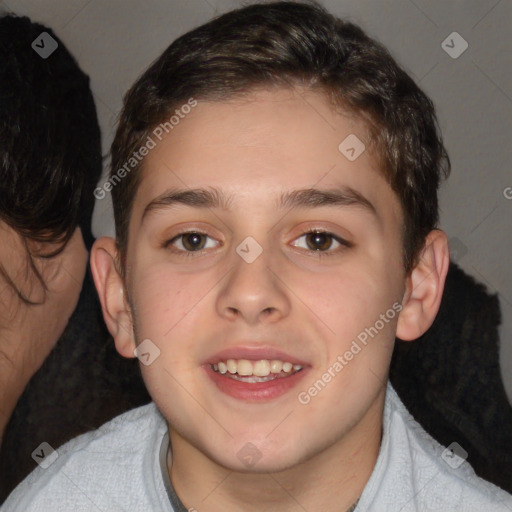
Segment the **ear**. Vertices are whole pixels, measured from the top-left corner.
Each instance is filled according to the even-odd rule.
[[[418,259],[418,263],[407,278],[406,290],[402,304],[403,308],[398,319],[397,331],[396,336],[400,339],[406,341],[414,340],[424,334],[432,324],[440,307],[445,281],[449,266],[449,250],[446,234],[440,230],[432,230],[426,238],[425,245]]]
[[[108,329],[114,339],[117,351],[123,356],[129,358],[134,358],[135,340],[131,310],[125,292],[124,281],[117,268],[118,250],[114,239],[110,237],[102,237],[95,241],[92,248],[90,260],[92,273],[101,304],[104,319]]]

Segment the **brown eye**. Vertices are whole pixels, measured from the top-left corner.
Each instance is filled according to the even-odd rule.
[[[171,249],[174,253],[181,253],[185,255],[192,254],[196,252],[200,252],[204,249],[215,248],[216,241],[205,233],[193,231],[189,232],[182,232],[175,236],[170,240],[164,242],[163,247]]]
[[[353,244],[331,233],[320,230],[312,230],[304,233],[296,239],[292,245],[311,252],[316,256],[333,256],[340,253],[345,249],[351,248]]]
[[[327,233],[321,232],[312,232],[306,234],[306,241],[308,248],[312,250],[323,251],[328,250],[331,246],[333,242],[333,236]]]
[[[206,244],[206,236],[200,233],[195,232],[191,232],[180,235],[182,242],[183,247],[188,251],[197,251],[203,249]]]

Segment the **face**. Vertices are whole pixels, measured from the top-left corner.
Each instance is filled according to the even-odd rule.
[[[61,252],[51,258],[33,257],[34,264],[46,287],[46,291],[30,267],[25,245],[21,236],[13,229],[5,223],[0,221],[0,263],[7,278],[11,280],[14,286],[8,284],[4,276],[0,276],[0,351],[14,360],[19,371],[31,376],[40,366],[62,334],[78,302],[88,262],[88,254],[83,242],[80,229],[76,229],[73,235]],[[49,243],[37,243],[28,240],[29,247],[36,254],[53,252],[57,247]],[[28,306],[16,294],[15,287],[24,297],[37,304]]]
[[[171,443],[185,443],[219,464],[235,470],[276,471],[291,467],[344,440],[380,410],[395,334],[398,311],[405,289],[401,232],[403,221],[399,201],[382,176],[368,148],[354,160],[360,146],[352,139],[353,152],[340,145],[351,134],[365,142],[365,127],[360,121],[333,111],[321,94],[281,90],[255,92],[245,99],[222,103],[199,102],[145,158],[143,176],[131,216],[126,264],[126,286],[137,343],[147,340],[151,360],[160,351],[152,363],[141,367],[148,390],[170,424]],[[250,457],[260,459],[250,470],[247,462]]]

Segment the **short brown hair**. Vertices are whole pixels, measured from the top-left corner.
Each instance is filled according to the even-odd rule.
[[[300,86],[326,94],[333,104],[364,119],[368,128],[368,138],[380,160],[383,173],[400,200],[404,214],[404,267],[408,273],[413,267],[427,235],[438,224],[438,202],[437,193],[441,178],[449,174],[450,162],[439,133],[433,104],[383,46],[366,35],[362,29],[352,23],[338,19],[313,2],[272,2],[253,5],[229,12],[183,35],[168,47],[126,94],[118,128],[112,146],[111,177],[123,166],[157,126],[170,116],[173,110],[192,97],[198,100],[224,101],[260,87],[287,87]],[[129,220],[140,177],[140,163],[112,189],[117,241],[123,266],[128,234]]]

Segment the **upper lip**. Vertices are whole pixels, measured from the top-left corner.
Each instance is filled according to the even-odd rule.
[[[281,350],[269,345],[258,345],[257,347],[253,347],[246,345],[236,345],[238,346],[229,347],[222,350],[209,357],[206,362],[209,364],[215,364],[221,361],[225,361],[231,359],[266,360],[280,360],[284,362],[306,366],[306,362]]]

